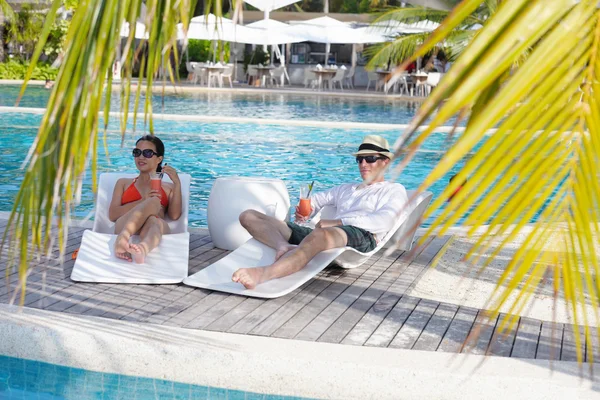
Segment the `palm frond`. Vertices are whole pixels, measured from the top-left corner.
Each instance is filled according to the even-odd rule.
[[[9,224],[16,223],[17,227],[13,234],[4,233],[3,241],[10,240],[9,253],[18,255],[20,281],[25,284],[27,267],[32,257],[51,253],[53,244],[50,224],[55,217],[59,222],[58,243],[62,253],[67,226],[64,222],[80,192],[88,155],[92,157],[93,186],[96,187],[96,144],[102,106],[107,112],[110,107],[112,77],[111,68],[116,57],[122,23],[126,21],[132,26],[122,57],[124,76],[122,87],[124,111],[128,108],[133,65],[141,61],[141,70],[135,102],[137,106],[143,84],[150,89],[159,70],[168,71],[170,80],[174,82],[175,76],[169,67],[171,57],[177,62],[176,41],[176,25],[180,20],[187,26],[194,0],[99,0],[81,2],[73,17],[66,41],[65,55],[47,105],[47,109],[27,159],[23,182],[14,204]],[[41,52],[61,0],[54,0],[28,72],[29,77]],[[147,13],[144,21],[149,39],[142,42],[138,48],[134,47],[135,23],[141,16],[142,3],[146,5]],[[147,96],[144,106],[149,132],[153,132],[151,96]],[[122,130],[127,124],[128,113],[123,113]],[[104,112],[105,127],[108,121],[108,113]],[[106,91],[106,102],[101,101]]]
[[[10,5],[6,0],[0,0],[0,10],[4,16],[5,19],[9,21],[14,19],[14,11]]]
[[[600,289],[598,249],[600,210],[599,158],[600,154],[600,108],[597,94],[600,87],[600,14],[595,1],[547,1],[516,0],[500,3],[496,13],[477,34],[421,108],[409,128],[398,141],[398,148],[410,155],[441,125],[465,108],[472,109],[466,129],[422,184],[422,191],[441,178],[456,164],[467,159],[458,176],[428,210],[428,216],[441,210],[427,232],[442,234],[459,221],[471,227],[468,233],[477,239],[465,258],[483,269],[489,266],[498,254],[517,240],[520,246],[507,265],[486,308],[493,310],[492,317],[496,317],[504,305],[512,313],[522,310],[546,271],[553,271],[558,279],[556,293],[562,291],[575,327],[600,323],[598,311]],[[449,36],[448,32],[425,44],[416,54],[422,54]],[[447,204],[445,200],[469,177],[462,190]],[[429,127],[417,135],[415,129],[430,117]],[[513,318],[502,323],[505,330],[516,322]],[[590,331],[588,327],[582,332],[591,346]],[[491,254],[484,263],[479,263],[483,254]],[[472,2],[465,0],[459,7],[466,7]],[[509,296],[519,288],[517,297]]]

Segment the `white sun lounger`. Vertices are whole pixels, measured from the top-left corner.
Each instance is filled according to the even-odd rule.
[[[137,174],[105,173],[100,175],[94,224],[93,230],[85,230],[71,276],[71,280],[83,282],[110,283],[165,284],[182,282],[188,273],[189,248],[188,216],[190,183],[191,179],[190,174],[180,174],[183,204],[182,216],[175,221],[167,219],[172,234],[164,235],[159,246],[149,253],[144,264],[138,264],[117,258],[114,254],[114,242],[116,238],[114,231],[114,223],[108,219],[108,211],[115,184],[119,178],[134,178]],[[132,242],[139,242],[139,237],[133,235]],[[165,174],[163,179],[167,182],[171,182]]]
[[[355,268],[367,261],[370,257],[389,243],[401,250],[410,250],[414,241],[415,231],[414,227],[419,221],[432,198],[432,192],[426,192],[419,194],[413,200],[407,217],[400,219],[388,235],[382,239],[375,249],[367,253],[362,253],[350,247],[331,249],[320,253],[313,258],[305,268],[291,275],[263,283],[251,290],[245,288],[240,284],[231,281],[232,274],[239,268],[251,268],[269,265],[274,262],[275,250],[255,240],[251,239],[230,254],[193,275],[189,276],[183,281],[186,285],[213,290],[261,298],[274,298],[282,296],[301,286],[334,261],[344,268]],[[334,213],[334,209],[330,207],[325,207],[321,214],[324,218]],[[409,200],[414,195],[415,191],[408,191]],[[319,217],[317,215],[312,221],[316,223]],[[395,243],[404,236],[400,243]]]

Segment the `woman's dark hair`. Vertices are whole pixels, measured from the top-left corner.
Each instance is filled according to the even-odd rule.
[[[156,153],[160,156],[164,157],[165,149],[163,142],[156,136],[154,135],[144,135],[136,141],[136,145],[141,141],[148,141],[154,144],[156,149]],[[161,172],[162,168],[162,160],[157,167],[156,172]]]

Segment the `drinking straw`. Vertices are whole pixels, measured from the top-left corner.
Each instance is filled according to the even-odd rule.
[[[307,198],[311,197],[310,196],[310,194],[314,185],[314,181],[313,180],[309,186],[309,191],[307,195]]]

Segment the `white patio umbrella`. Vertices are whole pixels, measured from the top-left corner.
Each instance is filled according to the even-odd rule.
[[[339,21],[327,16],[321,17],[296,23],[292,26],[299,32],[302,32],[309,41],[320,43],[326,43],[326,58],[325,63],[327,64],[331,44],[351,44],[380,43],[388,40],[385,36],[371,31],[366,28],[352,28],[349,24]]]
[[[368,29],[371,32],[389,36],[396,36],[402,34],[407,34],[431,32],[436,29],[439,25],[438,23],[427,20],[416,22],[417,23],[408,24],[389,20],[391,21],[381,21],[371,25]]]
[[[243,0],[247,3],[260,10],[268,12],[281,8],[294,3],[298,2],[300,0]]]

